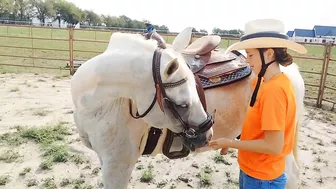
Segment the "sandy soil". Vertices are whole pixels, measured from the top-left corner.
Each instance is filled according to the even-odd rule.
[[[0,188],[12,189],[31,188],[101,188],[101,174],[98,160],[95,153],[85,148],[79,140],[72,118],[72,105],[69,87],[69,78],[34,74],[0,74],[0,107],[0,154]],[[236,150],[231,150],[227,156],[219,156],[215,151],[191,156],[178,160],[170,160],[160,155],[153,157],[141,157],[133,172],[129,188],[136,189],[153,188],[237,188],[238,179],[237,154]],[[300,157],[302,172],[302,188],[335,188],[336,178],[335,174],[336,164],[335,154],[336,150],[336,114],[312,108],[307,108],[300,133]],[[49,155],[45,155],[46,150],[40,142],[53,135],[46,130],[36,131],[46,125],[54,126],[60,123],[64,125],[69,129],[68,133],[62,132],[54,139],[63,142],[67,148],[58,154],[57,158],[48,162],[48,157],[55,157],[50,150]],[[143,181],[148,178],[149,182]],[[28,135],[27,129],[31,132]],[[46,146],[51,148],[50,144]]]

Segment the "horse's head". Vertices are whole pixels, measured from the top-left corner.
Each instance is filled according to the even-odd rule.
[[[187,145],[192,149],[204,146],[211,138],[213,134],[212,126],[213,124],[213,118],[204,109],[196,88],[196,82],[193,74],[180,54],[171,49],[167,49],[163,50],[156,50],[153,59],[153,73],[156,90],[156,100],[161,112],[168,116],[165,117],[156,115],[153,113],[151,117],[144,118],[153,123],[153,126],[169,129],[175,133],[179,134],[184,140]]]
[[[123,86],[127,87],[131,86],[131,91],[124,94],[131,98],[130,107],[132,117],[137,119],[141,118],[154,127],[168,129],[180,136],[184,139],[186,145],[193,149],[205,146],[213,135],[213,119],[211,115],[207,113],[200,98],[199,93],[194,75],[181,55],[172,48],[168,48],[162,49],[157,46],[157,41],[153,40],[145,40],[143,36],[136,34],[132,34],[114,33],[111,37],[110,42],[105,53],[113,53],[115,59],[122,58],[124,63],[118,69],[123,70],[120,73],[130,74],[131,83]],[[138,111],[136,115],[133,115],[132,108],[133,101],[135,101]],[[113,81],[117,83],[122,81]]]

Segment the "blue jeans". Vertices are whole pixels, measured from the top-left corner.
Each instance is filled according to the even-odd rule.
[[[254,178],[246,174],[242,171],[240,169],[239,182],[239,189],[286,189],[287,175],[288,174],[284,173],[279,177],[273,180],[262,180]]]

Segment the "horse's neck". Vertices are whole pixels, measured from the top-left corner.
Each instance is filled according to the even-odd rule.
[[[137,90],[146,90],[146,87],[149,87],[148,83],[152,82],[151,74],[151,65],[144,61],[151,61],[150,57],[139,56],[131,52],[128,56],[116,51],[109,51],[95,57],[84,63],[72,78],[72,91],[75,101],[80,102],[82,105],[88,107],[99,106],[107,101],[122,98],[135,99],[136,95],[139,91]]]

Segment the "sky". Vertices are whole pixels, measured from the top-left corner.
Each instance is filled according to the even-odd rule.
[[[74,3],[81,8],[91,10],[99,14],[115,16],[125,15],[132,19],[136,19],[141,21],[145,19],[150,20],[153,24],[166,25],[173,32],[180,32],[185,28],[190,26],[198,29],[206,29],[210,34],[214,27],[228,30],[231,29],[239,29],[244,30],[245,23],[251,20],[263,18],[271,18],[281,20],[285,25],[285,31],[292,30],[295,28],[306,29],[313,29],[313,25],[319,25],[336,26],[336,0],[269,0],[240,0],[239,3],[233,3],[233,0],[168,0],[164,1],[160,0],[67,0]]]

